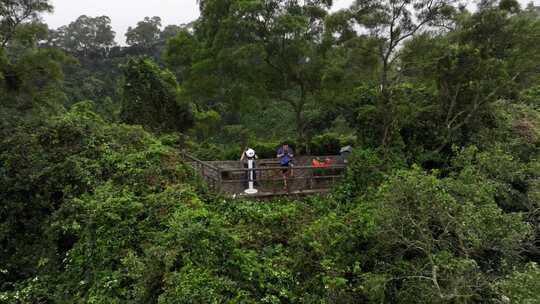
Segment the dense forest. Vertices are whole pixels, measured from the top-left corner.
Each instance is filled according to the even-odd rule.
[[[198,0],[201,16],[190,24],[164,25],[160,17],[148,17],[129,28],[123,44],[116,41],[109,16],[83,16],[60,28],[52,29],[42,22],[42,15],[54,11],[50,0],[0,0],[0,303],[506,303],[540,303],[540,7],[511,0],[482,0],[474,6],[449,0],[357,0],[347,9],[335,11],[331,0]],[[260,157],[273,157],[281,142],[288,141],[300,155],[331,155],[347,144],[355,147],[344,179],[329,195],[267,201],[233,200],[211,192],[201,177],[182,160],[183,149],[204,160],[236,160],[246,146],[254,147]]]

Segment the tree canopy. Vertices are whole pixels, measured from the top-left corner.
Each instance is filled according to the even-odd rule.
[[[65,49],[68,52],[83,57],[87,57],[99,55],[105,56],[111,47],[115,46],[115,33],[112,29],[110,17],[104,16],[94,18],[83,15],[73,22],[66,26],[61,27],[57,30],[53,30],[49,35],[49,43],[53,46]]]
[[[348,9],[334,10],[334,0],[198,0],[201,16],[189,24],[163,24],[160,17],[147,17],[127,30],[127,45],[116,40],[110,17],[84,15],[58,29],[48,29],[39,17],[53,10],[50,0],[0,0],[0,303],[451,303],[539,303],[540,267],[540,10],[532,4],[523,7],[515,0],[481,0],[474,9],[451,0],[356,0]],[[246,147],[255,149],[261,158],[273,158],[282,142],[288,142],[298,155],[314,158],[338,154],[342,146],[353,146],[342,180],[324,196],[286,197],[263,202],[215,193],[183,156],[186,151],[202,160],[222,160],[234,167]],[[218,170],[217,179],[234,177]]]

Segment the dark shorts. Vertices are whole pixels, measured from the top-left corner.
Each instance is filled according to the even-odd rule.
[[[281,164],[280,166],[282,167],[282,173],[284,173],[284,174],[288,172],[290,168],[291,164],[289,163],[285,164]]]

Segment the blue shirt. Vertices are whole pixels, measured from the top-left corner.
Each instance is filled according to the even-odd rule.
[[[288,165],[291,161],[294,154],[294,153],[293,149],[289,147],[287,152],[286,154],[282,146],[281,148],[278,149],[277,153],[278,155],[285,154],[283,155],[285,156],[281,157],[280,162],[281,165]]]

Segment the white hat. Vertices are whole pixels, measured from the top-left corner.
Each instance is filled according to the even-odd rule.
[[[247,157],[251,158],[255,156],[255,154],[256,154],[254,150],[250,148],[251,149],[249,149],[245,152]]]

